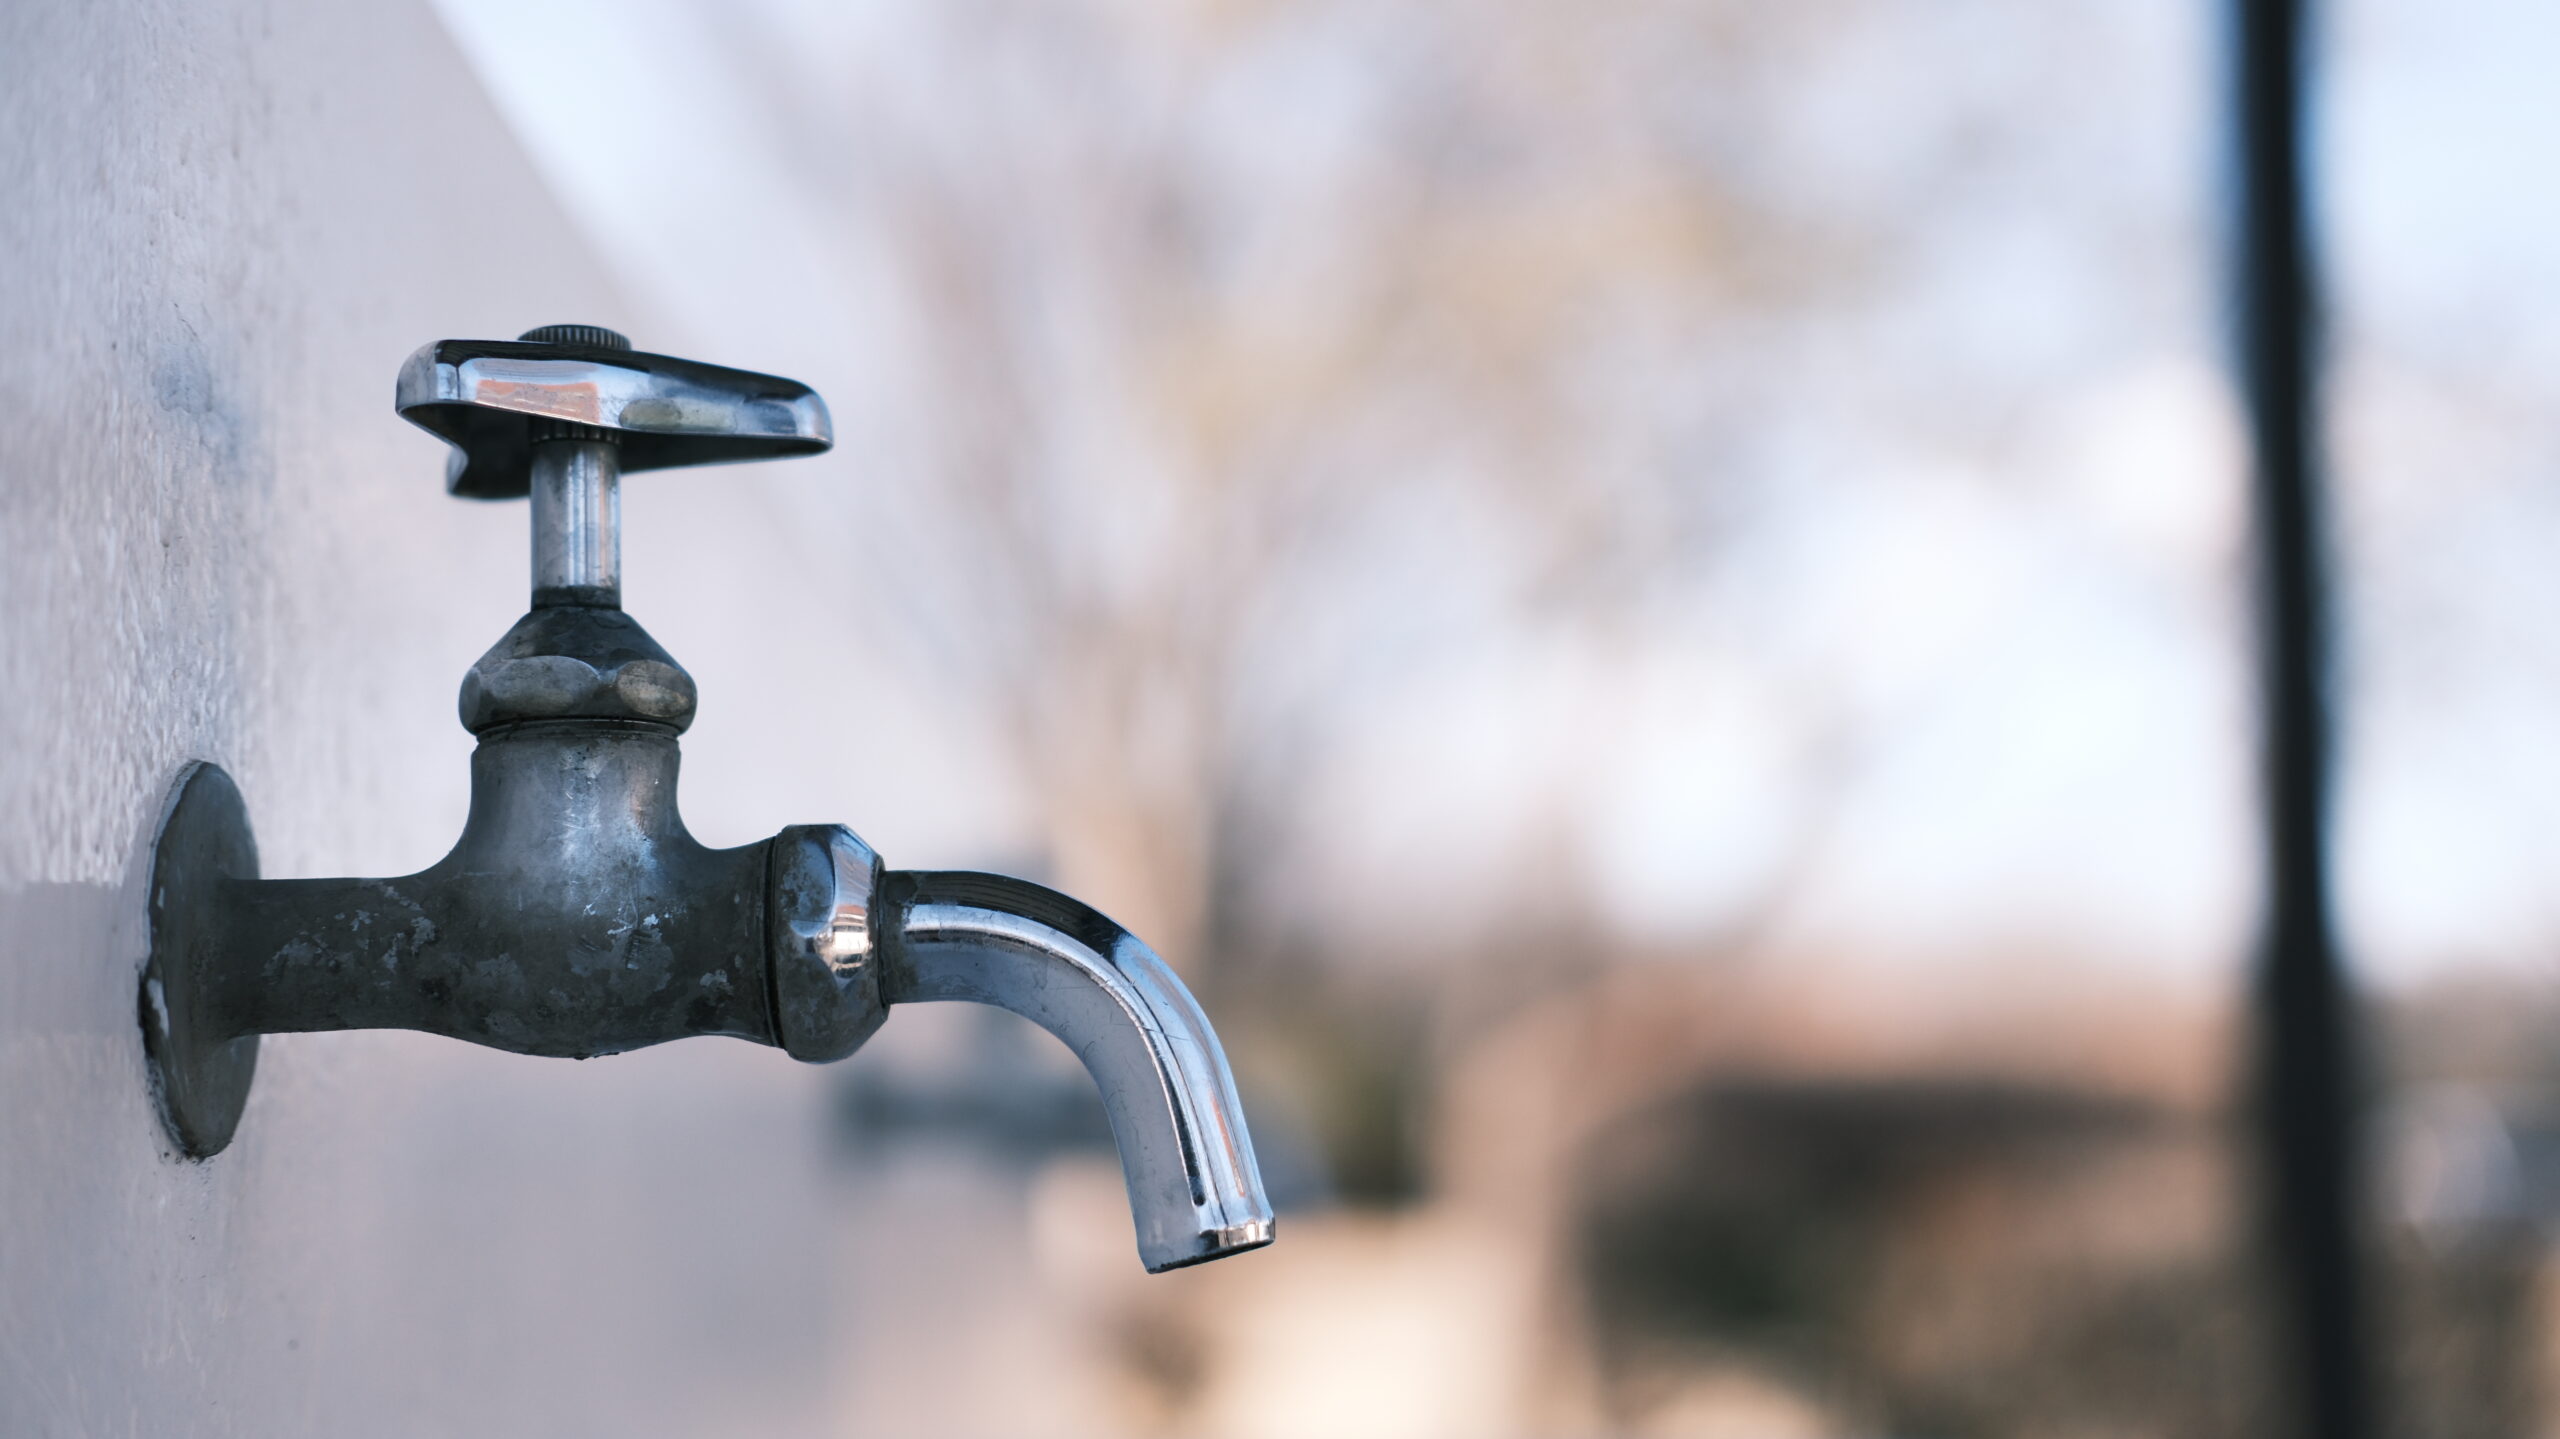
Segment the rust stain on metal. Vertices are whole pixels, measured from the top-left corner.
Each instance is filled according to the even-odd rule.
[[[494,407],[586,423],[601,423],[601,396],[599,386],[593,382],[563,384],[483,379],[476,389],[476,402]]]

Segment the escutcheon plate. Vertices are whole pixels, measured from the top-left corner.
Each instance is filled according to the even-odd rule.
[[[149,900],[150,951],[140,979],[138,1009],[158,1108],[172,1141],[190,1159],[208,1159],[230,1143],[250,1091],[258,1052],[258,1036],[222,1037],[212,1007],[211,975],[219,959],[224,881],[257,878],[259,861],[243,801],[232,779],[217,765],[199,761],[185,766],[173,785],[154,844]]]

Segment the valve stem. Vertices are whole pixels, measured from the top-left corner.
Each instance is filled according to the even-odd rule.
[[[532,514],[532,605],[537,608],[563,605],[620,608],[619,480],[620,460],[618,446],[608,438],[563,437],[541,439],[531,447],[530,491]]]
[[[537,421],[531,434],[532,604],[536,607],[567,605],[619,608],[619,453],[612,432],[567,421]],[[596,325],[560,324],[537,327],[520,335],[519,341],[629,351],[632,343],[621,333]]]

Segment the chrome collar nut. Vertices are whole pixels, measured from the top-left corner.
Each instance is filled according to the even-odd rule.
[[[882,861],[868,845],[842,824],[786,827],[772,842],[768,869],[769,969],[775,1025],[780,1046],[794,1058],[813,1063],[831,1062],[852,1054],[884,1021],[875,908],[882,885]]]

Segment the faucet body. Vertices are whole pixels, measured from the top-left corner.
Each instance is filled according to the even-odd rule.
[[[680,465],[722,396],[758,399],[768,430],[713,435],[714,459],[824,448],[824,406],[791,382],[677,362],[659,390],[643,356],[619,356],[608,332],[579,329],[568,340],[430,345],[402,376],[402,410],[453,439],[455,492],[534,499],[534,607],[464,675],[460,718],[476,735],[469,816],[453,850],[423,872],[382,879],[262,880],[239,793],[217,766],[193,764],[175,785],[154,850],[150,952],[139,1007],[164,1118],[182,1152],[203,1159],[227,1146],[246,1099],[261,1034],[409,1028],[530,1055],[586,1059],[702,1034],[743,1038],[819,1063],[851,1055],[898,1003],[953,1000],[992,1004],[1024,1015],[1068,1044],[1100,1088],[1124,1165],[1142,1259],[1151,1271],[1179,1267],[1268,1244],[1274,1232],[1235,1087],[1213,1029],[1171,968],[1132,935],[1081,903],[1019,879],[954,872],[891,872],[850,829],[798,825],[758,844],[712,850],[690,836],[678,810],[679,737],[696,708],[693,680],[619,607],[618,476],[625,450]],[[638,424],[658,415],[680,427],[633,441],[598,418]],[[512,429],[492,394],[533,417]],[[594,406],[594,393],[623,396],[616,416]],[[489,353],[502,363],[472,380],[468,367]]]
[[[459,842],[438,864],[415,874],[387,879],[231,880],[225,921],[227,945],[244,963],[225,978],[215,1011],[233,1035],[356,1029],[416,1029],[526,1054],[586,1059],[695,1035],[728,1035],[775,1045],[762,930],[770,840],[723,851],[703,847],[685,830],[676,803],[678,740],[663,727],[559,719],[521,724],[484,738],[472,758],[472,806]]]

